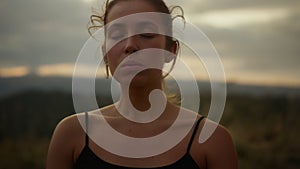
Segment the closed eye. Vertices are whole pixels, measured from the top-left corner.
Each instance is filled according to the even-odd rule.
[[[155,37],[157,34],[153,33],[144,33],[139,35],[141,36],[141,37],[150,39],[151,38]]]
[[[114,40],[118,40],[124,37],[125,35],[126,34],[124,25],[120,24],[114,24],[108,28],[107,33],[108,38]]]

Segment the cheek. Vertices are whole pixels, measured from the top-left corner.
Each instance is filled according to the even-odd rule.
[[[161,35],[158,35],[157,37],[149,41],[147,42],[149,43],[143,43],[141,44],[145,45],[145,48],[156,48],[165,49],[166,47],[166,40],[165,36]]]
[[[123,59],[122,58],[122,53],[121,53],[119,48],[117,47],[119,46],[116,46],[112,48],[107,54],[107,59],[110,70],[112,74],[113,74],[118,65],[120,64]]]

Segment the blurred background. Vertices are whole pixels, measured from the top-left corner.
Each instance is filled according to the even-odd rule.
[[[241,169],[258,169],[277,168],[298,169],[300,165],[300,138],[299,134],[300,92],[300,1],[296,0],[225,0],[221,1],[203,0],[167,0],[167,5],[181,5],[185,12],[186,21],[200,28],[213,43],[219,54],[224,67],[227,81],[227,101],[221,124],[228,128],[233,137],[237,150]],[[72,100],[72,74],[77,57],[83,45],[88,38],[87,25],[93,7],[101,7],[104,1],[88,0],[1,0],[0,5],[0,149],[0,169],[40,169],[44,168],[48,146],[53,131],[56,125],[62,118],[75,113]],[[196,75],[201,93],[201,103],[199,113],[204,115],[208,112],[210,104],[210,89],[207,74],[200,61],[195,59],[192,52],[184,46],[180,57],[185,60]],[[103,79],[104,70],[100,69],[96,82],[96,91],[100,107],[111,103],[111,98],[109,92],[110,81]],[[168,84],[172,87],[172,80]]]

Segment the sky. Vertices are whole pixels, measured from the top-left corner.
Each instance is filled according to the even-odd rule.
[[[300,0],[294,0],[180,0],[166,0],[168,5],[180,5],[184,10],[186,21],[196,26],[204,32],[215,47],[224,66],[227,82],[247,84],[277,85],[300,87]],[[48,76],[58,76],[71,77],[73,72],[75,62],[82,47],[89,36],[87,29],[87,24],[93,8],[100,6],[103,1],[98,0],[0,0],[0,77],[20,77],[32,74],[43,77]],[[207,80],[207,75],[204,68],[198,65],[202,63],[195,62],[192,52],[183,49],[180,57],[185,58],[191,68],[199,79]]]

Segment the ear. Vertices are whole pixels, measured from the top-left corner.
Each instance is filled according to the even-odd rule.
[[[178,47],[178,43],[177,41],[173,41],[172,45],[171,46],[171,47],[167,50],[171,53],[166,56],[165,57],[165,62],[168,63],[172,61],[177,55]]]

